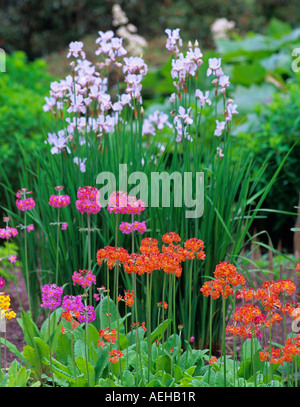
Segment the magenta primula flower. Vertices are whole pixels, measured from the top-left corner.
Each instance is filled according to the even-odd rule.
[[[64,222],[63,224],[62,222],[61,229],[62,230],[67,230],[68,226],[68,223]]]
[[[51,195],[49,199],[49,205],[51,206],[60,208],[61,207],[65,207],[70,204],[70,197],[67,195]]]
[[[79,314],[77,317],[77,318],[80,323],[84,323],[87,322],[89,323],[95,320],[96,318],[96,313],[94,307],[90,305],[86,305],[88,306],[85,306],[81,309]]]
[[[4,239],[8,239],[7,240],[12,237],[14,237],[19,234],[18,233],[17,229],[13,228],[9,226],[8,227],[9,220],[12,218],[8,217],[3,217],[3,221],[6,223],[6,227],[4,228],[0,228],[0,238]]]
[[[76,201],[76,205],[77,209],[81,214],[86,213],[89,215],[92,214],[97,214],[101,209],[101,205],[99,199],[99,192],[96,187],[86,186],[84,187],[79,187],[77,194],[78,200]]]
[[[146,231],[147,227],[146,226],[145,221],[140,222],[136,221],[132,223],[125,222],[121,222],[120,226],[119,227],[120,231],[125,234],[129,234],[135,231],[140,232],[138,233],[142,234]]]
[[[49,205],[56,208],[65,207],[69,205],[70,203],[70,197],[67,195],[61,195],[60,192],[65,188],[62,186],[58,186],[54,188],[60,193],[57,195],[51,195],[49,199]]]
[[[17,199],[16,200],[16,204],[19,210],[20,209],[22,211],[30,210],[34,208],[35,206],[35,202],[33,198],[31,197],[26,197],[26,195],[32,193],[31,191],[29,192],[27,192],[27,188],[23,188],[17,192],[16,195]]]
[[[82,302],[82,297],[79,295],[73,296],[75,295],[67,295],[63,297],[62,306],[63,309],[69,312],[80,312],[84,306],[84,305]]]
[[[28,225],[27,228],[27,232],[29,233],[34,230],[34,225],[30,224],[32,225]]]
[[[61,299],[63,292],[63,288],[54,284],[46,284],[42,289],[42,302],[41,307],[50,309],[54,309],[60,306],[61,304]]]
[[[118,214],[116,213],[129,214],[140,214],[145,209],[145,205],[143,201],[139,199],[136,199],[136,197],[128,196],[128,194],[122,191],[114,191],[110,196],[107,208],[108,212]]]
[[[4,239],[8,239],[7,240],[12,237],[15,237],[18,233],[17,229],[10,227],[7,226],[6,228],[1,228],[0,231],[0,238]]]
[[[5,283],[5,281],[3,277],[1,275],[0,277],[0,289],[2,289],[4,287]]]
[[[92,283],[93,284],[96,284],[96,277],[93,273],[92,270],[86,271],[88,270],[79,270],[79,272],[75,271],[72,276],[73,284],[76,285],[76,284],[81,286],[84,287],[90,287]]]

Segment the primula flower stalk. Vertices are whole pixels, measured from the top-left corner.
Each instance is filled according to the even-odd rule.
[[[32,315],[31,304],[31,297],[30,282],[28,268],[28,260],[27,237],[27,232],[28,234],[27,225],[27,211],[30,210],[34,209],[35,205],[35,200],[31,197],[26,197],[27,194],[31,194],[32,192],[27,191],[27,188],[21,188],[23,189],[17,191],[16,196],[16,204],[17,208],[23,212],[24,212],[24,241],[25,263],[25,270],[27,290],[28,295],[29,309],[29,310]]]
[[[42,302],[41,307],[48,309],[48,330],[49,350],[50,366],[52,379],[53,387],[55,386],[53,374],[52,363],[51,339],[51,332],[50,315],[50,311],[57,308],[61,305],[61,299],[63,292],[63,288],[58,286],[55,284],[46,284],[42,289]]]
[[[67,207],[70,203],[70,197],[67,195],[61,195],[61,192],[64,188],[64,186],[56,186],[54,190],[58,191],[58,195],[51,195],[49,199],[49,205],[55,208],[57,208],[57,220],[56,225],[57,223],[56,245],[56,268],[55,283],[58,284],[58,278],[59,258],[59,229],[64,230],[63,226],[62,225],[61,227],[60,218],[60,208],[65,207]],[[63,225],[65,225],[65,223],[62,224]]]

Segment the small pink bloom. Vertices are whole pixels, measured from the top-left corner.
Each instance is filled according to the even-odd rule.
[[[11,255],[7,258],[9,259],[11,263],[16,263],[17,257],[18,256],[12,255]]]
[[[28,225],[27,228],[27,232],[29,233],[34,230],[34,225],[30,224],[32,225]]]

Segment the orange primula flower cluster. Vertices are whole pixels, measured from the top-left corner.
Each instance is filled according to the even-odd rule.
[[[282,293],[288,295],[292,295],[296,289],[296,287],[292,280],[288,279],[283,279],[276,282],[272,280],[263,283],[263,287],[256,289],[248,289],[244,286],[241,291],[237,293],[237,298],[241,298],[247,301],[255,299],[260,301],[263,307],[267,312],[271,312],[274,308],[279,310],[283,307],[279,297]]]
[[[74,330],[78,327],[79,323],[76,319],[72,319],[74,318],[78,318],[81,312],[77,311],[64,310],[61,315],[61,318],[67,320],[65,321],[71,322],[72,320],[71,329]],[[66,332],[66,330],[64,326],[62,326],[62,333],[65,334]]]
[[[125,272],[141,275],[157,270],[162,270],[169,274],[175,274],[178,278],[182,273],[182,268],[181,263],[187,260],[191,260],[196,257],[201,260],[205,260],[204,245],[202,240],[195,238],[188,239],[183,246],[179,244],[181,240],[180,236],[172,231],[162,236],[163,245],[161,251],[158,246],[158,240],[153,238],[145,238],[141,241],[140,250],[140,254],[132,253],[130,256],[125,249],[107,246],[97,251],[97,261],[100,266],[105,261],[110,269],[114,267],[118,263],[123,264]]]
[[[100,329],[99,334],[99,338],[103,338],[107,343],[112,343],[112,344],[116,343],[117,339],[117,333],[115,329],[105,328],[104,329]],[[98,347],[104,348],[103,347],[105,346],[105,342],[103,340],[99,339],[98,343]]]
[[[261,351],[259,354],[260,360],[264,361],[269,360],[270,363],[283,365],[282,364],[285,362],[289,363],[293,361],[293,357],[300,356],[300,333],[296,337],[292,337],[287,339],[284,346],[281,348],[271,348],[271,350]]]
[[[295,308],[297,308],[297,304],[289,302],[283,307],[279,295],[292,295],[295,291],[296,287],[292,280],[288,279],[283,279],[278,281],[271,280],[271,281],[264,282],[262,288],[254,289],[243,286],[236,296],[238,299],[242,299],[247,302],[255,300],[259,302],[266,314],[263,314],[257,305],[247,304],[236,309],[233,318],[233,325],[227,327],[226,332],[234,335],[238,335],[242,337],[261,336],[260,327],[268,328],[281,321],[283,317],[276,311],[281,311],[290,315],[293,315]]]
[[[129,255],[126,249],[119,247],[105,246],[107,247],[102,248],[97,251],[97,262],[99,266],[105,261],[110,270],[114,268],[117,264],[123,264],[128,259]]]
[[[118,363],[120,358],[124,356],[123,352],[120,350],[114,349],[109,353],[110,357],[109,355],[109,361],[112,363]]]
[[[124,291],[124,299],[120,294],[118,297],[118,302],[121,301],[125,301],[126,305],[130,307],[132,307],[134,304],[134,292],[132,289],[131,293],[128,289],[128,291]]]
[[[265,315],[262,314],[258,306],[251,304],[247,304],[244,306],[236,308],[233,318],[233,325],[228,325],[226,328],[226,333],[230,333],[235,336],[240,336],[243,338],[250,338],[253,336],[262,336],[257,326],[265,321]]]
[[[137,323],[133,322],[132,325],[132,326],[134,329],[138,329],[140,325],[140,324],[138,321]],[[145,326],[145,322],[141,322],[143,323],[141,325],[144,331],[148,331],[147,330]]]
[[[241,284],[245,284],[245,279],[243,275],[237,272],[236,267],[227,261],[223,261],[217,265],[215,269],[214,274],[215,279],[210,281],[205,282],[200,290],[204,296],[210,296],[214,299],[218,299],[220,296],[224,296],[226,298],[233,294],[233,288]]]
[[[277,312],[273,311],[267,317],[267,314],[262,313],[260,309],[257,305],[250,304],[246,304],[241,307],[237,307],[233,316],[233,325],[227,325],[226,332],[234,335],[235,336],[240,336],[244,338],[249,338],[253,336],[261,337],[261,332],[259,328],[262,327],[268,328],[276,323],[278,323],[283,319]]]

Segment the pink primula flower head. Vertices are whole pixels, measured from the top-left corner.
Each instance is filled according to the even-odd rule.
[[[67,195],[61,195],[60,193],[60,189],[58,189],[59,193],[59,195],[51,195],[49,199],[49,205],[53,207],[59,208],[68,206],[70,203],[70,197]],[[62,187],[57,187],[54,189],[60,188],[64,188]]]
[[[65,295],[63,298],[62,304],[62,308],[67,311],[72,312],[77,312],[81,311],[84,306],[81,295],[75,295],[77,296],[71,295]]]
[[[14,237],[19,234],[18,233],[17,229],[10,227],[7,226],[6,228],[1,228],[0,231],[0,238],[4,239],[8,239],[7,240],[12,237]]]
[[[42,302],[41,307],[49,309],[54,309],[60,306],[61,304],[61,299],[63,292],[63,288],[58,286],[55,284],[46,284],[42,289]]]
[[[79,270],[79,272],[75,271],[72,276],[73,284],[76,285],[76,284],[81,286],[84,287],[90,287],[92,283],[93,284],[96,284],[96,277],[93,273],[92,270],[86,271],[88,270]]]
[[[86,322],[90,323],[96,319],[96,313],[94,308],[92,305],[89,305],[85,306],[81,309],[79,314],[77,317],[77,318],[80,323],[84,323]]]
[[[33,198],[31,197],[26,197],[26,195],[31,193],[33,192],[27,192],[27,188],[23,188],[17,192],[16,195],[17,199],[16,200],[16,204],[19,210],[24,211],[34,209],[35,205],[35,202]]]
[[[1,275],[0,277],[0,289],[2,289],[4,287],[5,283],[5,281],[3,277]]]
[[[28,225],[27,228],[27,232],[29,233],[34,230],[34,225],[30,224],[32,225]]]
[[[101,210],[101,206],[100,201],[99,192],[97,188],[90,186],[86,186],[84,187],[79,187],[77,194],[78,199],[76,202],[76,206],[78,211],[83,214],[83,213],[87,213],[88,215],[92,214],[96,214]]]
[[[143,201],[139,199],[136,199],[136,197],[128,196],[128,194],[122,191],[114,191],[110,196],[107,208],[108,212],[118,214],[116,213],[129,214],[139,214],[145,209],[145,205]]]

